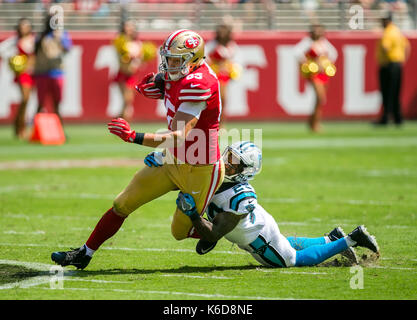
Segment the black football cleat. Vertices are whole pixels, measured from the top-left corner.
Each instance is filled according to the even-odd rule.
[[[72,265],[76,267],[78,269],[84,269],[89,263],[92,257],[87,255],[86,254],[86,250],[84,246],[75,249],[71,247],[71,251],[61,252],[53,252],[51,255],[51,259],[58,264],[62,266]]]
[[[349,248],[342,252],[341,251],[341,255],[347,258],[350,262],[355,264],[359,264],[359,259],[356,253],[354,248],[350,247]],[[337,227],[331,231],[328,235],[328,236],[331,241],[335,241],[342,238],[346,237],[346,235],[341,227]]]
[[[361,225],[354,229],[348,236],[354,241],[355,241],[357,246],[359,246],[367,248],[376,253],[379,255],[379,247],[374,236],[370,235],[365,226]]]
[[[211,242],[201,239],[200,239],[197,244],[196,247],[196,252],[201,255],[203,255],[211,251],[216,246],[217,242]]]

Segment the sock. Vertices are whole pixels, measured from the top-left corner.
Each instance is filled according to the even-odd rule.
[[[295,266],[311,266],[316,265],[341,252],[347,249],[348,245],[346,239],[347,238],[342,238],[335,241],[322,245],[315,245],[299,251],[296,251],[296,259]]]
[[[104,214],[97,224],[86,243],[87,247],[95,251],[108,239],[112,237],[120,228],[125,218],[119,216],[113,211],[113,207]]]
[[[187,237],[190,238],[201,239],[201,236],[194,227],[192,227],[189,232]]]
[[[301,250],[305,249],[314,245],[323,245],[327,243],[325,237],[314,238],[300,237],[288,237],[287,239],[290,243],[291,246],[296,250]]]
[[[357,242],[353,240],[352,240],[350,236],[346,236],[345,238],[347,243],[349,247],[351,247],[355,245],[356,245]]]
[[[92,257],[95,251],[96,250],[94,250],[90,248],[85,244],[84,243],[84,247],[86,250],[86,255],[90,256],[91,257]]]

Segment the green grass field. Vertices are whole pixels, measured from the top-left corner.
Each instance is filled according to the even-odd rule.
[[[127,184],[135,172],[143,166],[143,158],[151,149],[125,143],[108,133],[105,125],[66,125],[69,141],[64,146],[41,146],[14,140],[10,126],[0,127],[0,299],[226,299],[417,299],[417,122],[407,122],[404,127],[373,128],[369,123],[324,123],[324,133],[313,135],[308,132],[304,123],[281,123],[229,124],[229,128],[263,128],[263,170],[252,183],[257,191],[259,203],[275,217],[284,236],[321,236],[340,224],[347,233],[360,224],[365,224],[378,241],[382,256],[377,260],[366,250],[358,249],[363,269],[363,289],[351,289],[352,277],[359,275],[337,256],[316,267],[281,269],[263,268],[248,254],[222,239],[214,250],[203,257],[195,253],[195,238],[177,242],[170,234],[171,217],[175,208],[176,191],[140,208],[127,219],[118,233],[103,245],[85,270],[76,272],[74,267],[65,267],[63,290],[51,289],[50,257],[51,251],[64,250],[82,245],[103,213],[112,206],[112,200]],[[154,131],[164,124],[135,124],[135,128],[145,131]],[[104,160],[112,160],[112,166],[100,166]],[[130,165],[118,164],[117,160],[130,160]]]

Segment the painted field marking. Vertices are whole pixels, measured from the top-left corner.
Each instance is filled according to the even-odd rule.
[[[396,270],[400,270],[405,271],[403,270],[412,271],[417,270],[417,268],[401,267],[396,267],[380,266],[368,266],[368,268],[385,269]]]
[[[32,277],[28,279],[5,284],[0,286],[0,290],[10,289],[18,287],[19,288],[27,288],[51,282],[51,275],[39,275],[41,276]],[[32,262],[28,262],[13,260],[5,260],[1,259],[0,264],[4,264],[17,266],[21,266],[38,271],[43,273],[47,272],[49,274],[51,267],[56,266],[52,264],[47,264]],[[84,279],[76,277],[78,271],[64,270],[63,281],[89,282],[96,283],[107,284],[105,283],[132,284],[132,282],[124,281],[103,280],[93,279]]]
[[[138,251],[161,252],[176,252],[191,253],[195,253],[195,249],[180,249],[158,248],[139,248],[117,247],[101,247],[100,250],[133,251]],[[60,245],[50,244],[33,244],[11,243],[0,243],[0,246],[21,247],[44,247],[51,248],[49,247],[62,248],[69,248],[74,246],[72,245],[66,245],[58,244]],[[213,253],[224,254],[228,254],[247,255],[247,253],[242,250],[242,252],[236,251],[222,251],[213,251]]]
[[[275,297],[253,296],[238,296],[234,295],[212,294],[208,294],[185,292],[165,291],[147,290],[125,289],[88,288],[71,288],[65,287],[65,290],[96,291],[110,291],[114,292],[135,293],[149,294],[166,295],[173,295],[186,296],[207,298],[218,299],[231,299],[254,300],[295,300],[295,299],[299,300],[299,298],[289,298]],[[40,287],[38,288],[33,288],[31,289],[53,290],[49,288]]]
[[[279,273],[294,274],[313,275],[326,275],[329,273],[325,272],[311,272],[295,271],[291,271],[284,269],[278,269],[280,268],[269,270],[271,269],[267,269],[257,268],[256,270],[261,272],[272,273]]]
[[[3,234],[23,235],[45,235],[45,231],[40,230],[38,231],[23,232],[12,230],[5,230],[7,231],[3,231]]]
[[[417,140],[414,136],[408,137],[367,137],[361,136],[353,138],[306,138],[302,139],[298,138],[290,139],[272,139],[264,138],[262,141],[262,148],[271,149],[294,149],[345,148],[357,148],[386,147],[399,148],[404,147],[417,146]],[[87,143],[80,145],[69,145],[59,146],[52,148],[42,148],[38,146],[24,145],[25,146],[16,145],[8,146],[8,153],[17,155],[28,154],[52,154],[56,155],[77,154],[92,154],[96,152],[101,152],[105,149],[107,153],[124,153],[131,150],[122,144],[113,143],[99,144]],[[139,164],[140,160],[131,159]]]
[[[235,279],[231,277],[217,276],[197,276],[182,274],[163,274],[160,276],[167,277],[182,277],[189,278],[206,279]]]
[[[86,159],[80,160],[76,159],[68,160],[27,160],[4,162],[0,162],[0,170],[11,170],[34,169],[56,169],[79,168],[87,168],[110,167],[128,167],[141,166],[143,163],[143,159],[109,159],[103,158],[105,159]]]

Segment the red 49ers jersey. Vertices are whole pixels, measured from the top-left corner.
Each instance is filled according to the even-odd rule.
[[[206,107],[201,113],[198,121],[195,127],[189,133],[184,144],[177,148],[170,149],[176,158],[190,164],[214,164],[220,157],[218,138],[219,122],[222,108],[221,103],[218,80],[215,74],[208,65],[204,62],[201,66],[186,76],[176,81],[165,81],[165,104],[167,115],[168,128],[172,130],[172,121],[182,102],[206,102]]]

